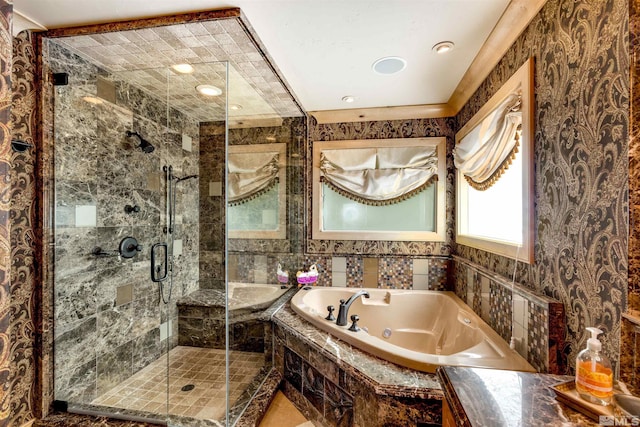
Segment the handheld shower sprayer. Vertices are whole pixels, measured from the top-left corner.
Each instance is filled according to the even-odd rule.
[[[134,136],[140,139],[140,144],[138,147],[142,149],[142,151],[146,153],[150,153],[154,151],[155,147],[149,142],[145,139],[137,132],[127,130],[126,132],[126,136],[130,138]]]

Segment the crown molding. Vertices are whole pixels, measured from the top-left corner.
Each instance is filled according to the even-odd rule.
[[[469,67],[448,102],[451,109],[457,114],[467,102],[517,39],[542,8],[547,0],[512,0],[508,6]]]
[[[451,117],[455,114],[447,104],[423,104],[425,105],[402,106],[369,108],[315,111],[307,113],[314,117],[319,124],[328,123],[361,122],[366,121],[399,120],[426,118],[432,118]]]

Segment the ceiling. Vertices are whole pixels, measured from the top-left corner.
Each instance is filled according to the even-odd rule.
[[[509,4],[509,0],[230,0],[54,0],[14,0],[14,26],[53,28],[148,17],[194,11],[236,7],[241,9],[305,111],[314,111],[406,106],[447,103],[489,35]],[[400,56],[408,62],[405,69],[394,75],[382,75],[372,71],[372,62],[385,56]],[[447,54],[439,55],[432,50],[433,45],[444,40],[454,42],[456,47]],[[348,94],[356,100],[348,104],[340,100]]]

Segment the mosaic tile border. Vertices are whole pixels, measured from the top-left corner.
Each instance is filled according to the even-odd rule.
[[[399,289],[412,289],[412,261],[410,258],[390,257],[380,257],[378,263],[378,288]]]
[[[385,256],[377,257],[362,255],[338,256],[306,254],[303,268],[308,268],[311,264],[316,264],[319,274],[315,286],[372,287],[391,289],[417,289],[445,291],[451,289],[450,273],[452,268],[452,260],[448,257],[389,257]],[[374,261],[377,267],[374,272],[366,271],[365,259]],[[364,276],[373,275],[376,282],[372,285],[366,285],[367,281]],[[345,264],[345,272],[337,270],[334,264]]]

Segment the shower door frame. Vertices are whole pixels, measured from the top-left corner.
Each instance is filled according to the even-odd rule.
[[[42,149],[38,153],[38,183],[42,191],[40,195],[38,207],[41,220],[41,246],[39,250],[41,262],[40,272],[42,283],[38,297],[40,317],[37,322],[39,339],[37,343],[39,375],[37,382],[41,391],[41,410],[43,419],[53,410],[67,410],[63,407],[56,407],[54,399],[54,313],[55,225],[54,221],[55,203],[54,131],[54,88],[52,75],[48,73],[43,55],[45,51],[44,44],[46,40],[70,36],[96,34],[159,27],[190,22],[235,19],[239,20],[242,25],[247,26],[241,21],[242,15],[238,7],[216,11],[209,11],[112,23],[55,29],[35,34],[34,40],[37,62],[37,76],[41,76],[40,84],[37,91],[38,100],[36,113],[37,133],[42,142]]]

